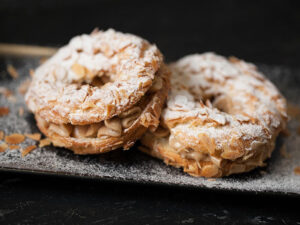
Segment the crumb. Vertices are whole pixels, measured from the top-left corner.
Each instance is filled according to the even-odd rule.
[[[0,146],[0,152],[4,152],[7,148],[9,146],[5,143],[1,143]]]
[[[35,145],[30,145],[32,146],[27,146],[22,152],[22,157],[24,157],[25,156],[33,150],[37,148],[37,146]]]
[[[1,141],[4,137],[4,131],[1,131],[0,129],[0,139]]]
[[[24,114],[24,108],[23,107],[19,107],[18,113],[21,118]]]
[[[16,69],[10,64],[8,65],[7,66],[7,71],[11,77],[15,79],[19,77],[19,75]]]
[[[47,138],[40,140],[39,145],[39,147],[43,147],[47,146],[51,144],[51,140]]]
[[[36,133],[32,134],[24,134],[26,137],[34,140],[39,141],[41,138],[41,134],[39,133]]]
[[[13,92],[9,90],[9,89],[4,87],[0,87],[0,94],[3,94],[6,98],[14,94],[13,93]]]
[[[12,150],[18,149],[20,147],[17,145],[9,145],[9,149]]]
[[[284,157],[285,158],[291,158],[291,156],[287,151],[286,146],[283,144],[280,149],[280,155]]]
[[[15,133],[13,134],[12,134],[8,136],[5,137],[5,142],[9,144],[18,144],[24,141],[25,140],[25,136],[21,134]]]
[[[208,178],[207,181],[216,181],[216,179],[214,178]]]
[[[294,168],[294,172],[296,175],[300,175],[300,166]]]
[[[23,95],[25,95],[25,94],[27,91],[29,87],[31,81],[29,80],[31,79],[28,79],[26,80],[20,84],[18,88],[18,92]]]
[[[4,116],[8,115],[10,111],[8,107],[0,107],[0,116]]]

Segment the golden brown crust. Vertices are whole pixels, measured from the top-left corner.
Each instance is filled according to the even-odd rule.
[[[49,129],[50,124],[38,115],[35,115],[39,129],[52,141],[53,145],[63,147],[70,149],[77,154],[96,154],[103,153],[122,147],[126,150],[130,148],[135,142],[138,139],[142,136],[147,129],[155,130],[158,125],[162,107],[167,96],[169,88],[169,79],[170,73],[167,67],[163,65],[159,72],[158,76],[162,78],[163,84],[160,89],[154,92],[150,89],[137,105],[139,107],[143,109],[136,120],[127,128],[122,131],[119,136],[117,132],[111,133],[112,136],[103,136],[92,138],[89,137],[85,138],[66,136],[62,136],[63,134],[56,133]],[[70,126],[73,131],[68,132],[71,134],[74,130],[74,126],[70,125],[66,125],[67,133]],[[105,129],[105,123],[97,127],[99,136],[99,130],[104,127]],[[119,121],[124,119],[121,115],[115,118]],[[114,124],[111,123],[106,125],[113,125],[114,132],[118,127],[114,128]],[[104,133],[109,135],[110,133]],[[110,120],[111,122],[114,118]]]
[[[143,146],[142,150],[151,155],[162,159],[168,164],[177,167],[183,167],[184,171],[194,176],[217,177],[226,176],[235,173],[240,173],[248,171],[256,167],[265,165],[264,160],[270,157],[275,145],[276,138],[280,132],[284,130],[287,122],[286,101],[274,85],[259,72],[254,65],[235,58],[226,58],[210,53],[199,55],[197,54],[185,57],[177,62],[170,65],[172,73],[171,88],[167,102],[162,114],[162,128],[153,133],[147,132],[141,140]]]

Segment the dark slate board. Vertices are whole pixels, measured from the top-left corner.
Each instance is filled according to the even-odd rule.
[[[43,174],[51,174],[57,176],[61,175],[81,178],[85,177],[93,179],[167,185],[189,187],[203,189],[236,191],[262,193],[293,194],[300,195],[300,176],[295,175],[293,171],[296,166],[300,166],[300,135],[296,132],[300,125],[299,121],[291,119],[289,123],[289,129],[291,133],[290,137],[280,137],[277,142],[276,148],[266,168],[261,168],[245,174],[237,175],[219,179],[194,178],[184,173],[179,169],[167,166],[162,162],[152,158],[138,151],[136,147],[128,151],[124,151],[118,150],[107,154],[90,156],[78,156],[65,149],[50,146],[36,149],[25,157],[21,157],[20,150],[8,150],[4,153],[0,153],[0,170],[10,170],[22,172],[27,172]],[[26,110],[23,117],[18,116],[18,108],[22,107],[26,108],[23,98],[18,92],[17,88],[29,75],[29,68],[35,68],[39,63],[39,59],[35,58],[15,58],[7,56],[0,58],[0,86],[5,86],[14,91],[16,95],[17,101],[13,103],[7,100],[4,96],[0,95],[0,106],[9,106],[11,112],[8,116],[0,117],[0,130],[3,130],[6,134],[15,133],[33,133],[38,131],[32,114]],[[289,102],[300,106],[300,69],[275,66],[262,65],[258,67],[277,85],[280,90],[287,98]],[[12,64],[21,76],[15,81],[7,74],[6,69],[7,64]],[[279,149],[284,145],[291,156],[290,158],[286,158],[281,155]],[[33,140],[27,139],[20,146],[24,148],[29,145],[36,144]]]

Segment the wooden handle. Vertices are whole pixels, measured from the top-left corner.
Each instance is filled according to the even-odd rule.
[[[0,43],[0,55],[6,55],[25,56],[46,56],[44,57],[52,56],[58,49],[59,48],[47,47],[38,46],[28,45],[12,44]]]

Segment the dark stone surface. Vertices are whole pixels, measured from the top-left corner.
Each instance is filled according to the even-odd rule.
[[[211,50],[224,55],[235,55],[249,61],[271,64],[281,64],[289,66],[298,66],[300,58],[300,14],[299,1],[202,1],[198,4],[191,1],[108,1],[46,1],[30,0],[26,1],[2,0],[0,4],[0,42],[21,43],[60,46],[68,41],[72,36],[84,32],[89,32],[96,26],[105,29],[111,27],[126,32],[136,33],[156,43],[165,55],[168,61],[174,60],[186,54]],[[300,198],[274,196],[237,194],[224,192],[213,192],[165,187],[91,181],[27,175],[1,172],[0,177],[0,224],[163,224],[300,224],[300,218],[297,206]]]

